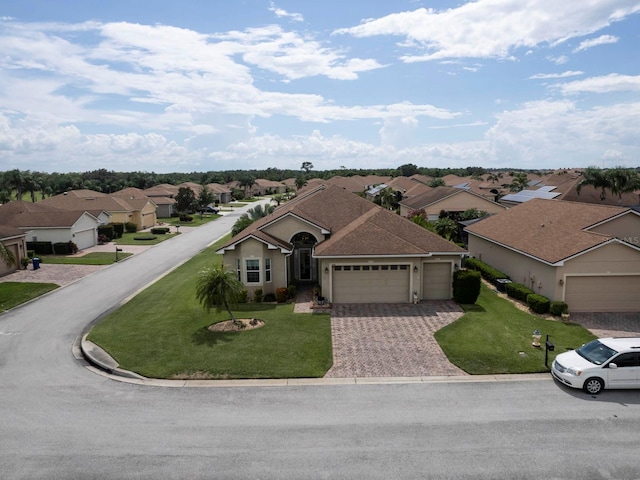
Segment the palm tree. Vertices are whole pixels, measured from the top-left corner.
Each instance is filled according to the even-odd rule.
[[[232,228],[232,236],[235,236],[254,222],[272,213],[275,209],[275,205],[266,204],[263,209],[262,204],[257,204],[254,208],[248,209],[246,213],[242,214],[234,224]]]
[[[577,194],[579,195],[582,187],[586,185],[590,185],[597,189],[601,189],[600,198],[602,203],[606,198],[606,189],[611,189],[611,182],[605,172],[597,167],[588,167],[583,173],[583,179],[577,184],[576,189]]]
[[[271,202],[275,202],[277,207],[278,206],[283,202],[286,201],[286,195],[284,194],[278,193],[271,196]]]
[[[245,198],[249,198],[251,197],[250,192],[251,187],[255,184],[255,178],[251,176],[245,176],[238,181],[238,185],[242,188],[244,189],[245,194]]]
[[[306,178],[302,176],[298,176],[295,180],[296,189],[298,190],[300,189],[307,184],[307,182]]]
[[[379,192],[380,203],[383,207],[388,209],[392,209],[394,205],[393,205],[396,199],[395,192],[390,187],[386,187]]]
[[[509,186],[511,192],[517,193],[525,189],[528,185],[528,179],[526,173],[520,172],[513,176],[512,182]]]
[[[438,219],[434,226],[435,226],[435,231],[441,236],[450,241],[457,232],[458,228],[456,222],[449,218],[444,217]]]
[[[215,307],[217,311],[221,311],[223,306],[228,312],[234,324],[240,326],[241,322],[236,319],[231,310],[229,304],[239,302],[244,289],[244,286],[237,277],[236,273],[225,269],[224,264],[220,264],[213,267],[201,271],[196,284],[196,297],[208,314],[212,307]]]
[[[16,263],[16,260],[14,254],[3,244],[5,243],[0,242],[0,258],[6,265],[10,267]]]

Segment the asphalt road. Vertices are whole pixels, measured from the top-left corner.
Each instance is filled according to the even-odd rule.
[[[239,478],[266,479],[406,478],[517,479],[521,478],[620,479],[640,478],[640,393],[636,391],[607,391],[595,398],[560,386],[551,380],[503,382],[203,388],[161,388],[122,383],[95,374],[71,354],[72,345],[88,323],[228,231],[236,216],[227,216],[96,273],[0,317],[0,479],[180,479]]]

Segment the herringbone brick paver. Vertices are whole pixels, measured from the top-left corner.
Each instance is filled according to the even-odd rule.
[[[452,301],[434,301],[417,304],[346,304],[334,305],[331,312],[331,323],[333,346],[333,365],[325,376],[333,378],[356,377],[389,377],[457,375],[467,374],[450,363],[433,336],[436,331],[459,318],[464,312]]]

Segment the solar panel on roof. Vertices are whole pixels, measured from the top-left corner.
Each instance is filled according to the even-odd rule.
[[[539,187],[538,191],[543,191],[550,192],[556,188],[556,186],[545,186],[547,185]]]

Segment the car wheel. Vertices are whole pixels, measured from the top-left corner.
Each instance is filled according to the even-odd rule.
[[[601,379],[597,378],[590,378],[585,381],[583,386],[584,392],[595,395],[600,393],[604,388],[604,383]]]

